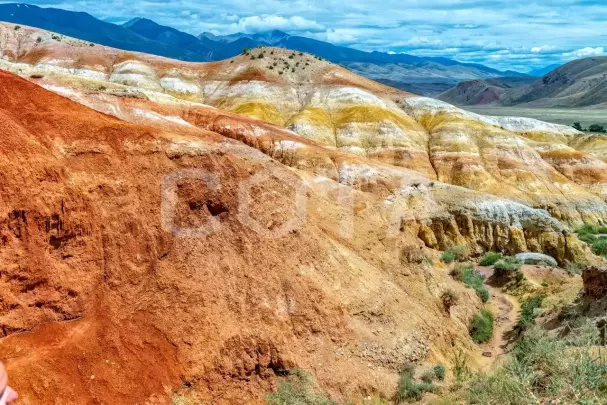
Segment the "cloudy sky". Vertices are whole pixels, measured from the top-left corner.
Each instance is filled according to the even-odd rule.
[[[29,3],[87,12],[109,22],[123,22],[133,17],[145,17],[195,35],[208,30],[216,35],[240,32],[251,33],[277,29],[367,51],[403,52],[420,56],[442,56],[465,62],[481,63],[499,69],[514,69],[522,71],[583,57],[605,54],[607,29],[607,2],[603,0],[306,0],[179,0],[175,1],[145,0],[33,0]]]

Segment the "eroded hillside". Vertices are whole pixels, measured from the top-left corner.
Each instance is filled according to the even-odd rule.
[[[593,255],[571,232],[571,226],[607,221],[604,139],[583,137],[571,129],[526,119],[481,117],[439,102],[391,89],[309,55],[266,47],[224,62],[193,64],[116,50],[29,28],[4,24],[1,67],[25,78],[2,72],[0,89],[2,124],[3,251],[2,294],[5,306],[0,318],[6,340],[0,351],[19,390],[34,403],[49,403],[48,388],[69,403],[165,403],[182,386],[195,387],[205,399],[227,404],[260,402],[285,367],[312,370],[320,383],[338,397],[356,399],[376,391],[391,393],[399,367],[406,362],[448,362],[455,348],[473,352],[466,325],[481,304],[477,296],[431,265],[438,252],[454,245],[468,245],[474,255],[491,249],[511,254],[528,250],[549,253],[561,263],[594,261]],[[446,312],[440,297],[449,288],[461,294],[460,303]],[[206,224],[212,228],[188,233]]]

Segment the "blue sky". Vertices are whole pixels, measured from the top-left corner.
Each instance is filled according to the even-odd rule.
[[[29,3],[87,12],[109,22],[122,22],[134,17],[145,17],[195,35],[205,31],[221,34],[240,32],[258,32],[277,29],[367,51],[403,52],[420,56],[441,56],[465,62],[481,63],[498,69],[515,69],[521,71],[588,56],[603,55],[607,49],[607,1],[603,0],[375,0],[226,0],[204,1],[182,0],[173,1],[147,0],[37,0]]]

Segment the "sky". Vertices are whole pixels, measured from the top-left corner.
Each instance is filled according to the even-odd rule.
[[[175,1],[143,0],[31,0],[30,4],[87,12],[105,21],[120,23],[135,17],[144,17],[195,35],[207,31],[221,35],[239,32],[255,33],[276,29],[295,35],[300,35],[362,50],[413,54],[419,56],[440,56],[464,62],[479,63],[502,70],[512,69],[523,72],[553,64],[559,64],[579,58],[606,54],[607,18],[607,1],[603,0],[301,0],[217,0],[209,1],[179,0]]]

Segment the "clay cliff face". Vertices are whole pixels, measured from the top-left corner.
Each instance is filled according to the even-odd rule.
[[[468,245],[476,255],[491,249],[511,253],[534,251],[548,253],[560,261],[588,262],[592,257],[570,228],[583,222],[602,223],[607,219],[604,140],[580,137],[574,130],[530,120],[488,118],[464,112],[446,104],[394,90],[307,55],[271,48],[212,64],[190,64],[102,47],[26,27],[18,30],[6,23],[1,67],[29,80],[5,73],[0,74],[2,177],[2,294],[4,306],[0,321],[6,339],[0,350],[18,389],[33,403],[54,403],[45,395],[50,389],[67,403],[168,403],[172,394],[185,386],[218,403],[259,403],[285,367],[307,368],[337,397],[355,399],[377,390],[389,396],[399,366],[408,361],[449,362],[455,348],[471,348],[466,324],[481,303],[476,296],[427,263],[452,245]],[[461,301],[447,314],[439,298],[449,288],[458,292]]]

